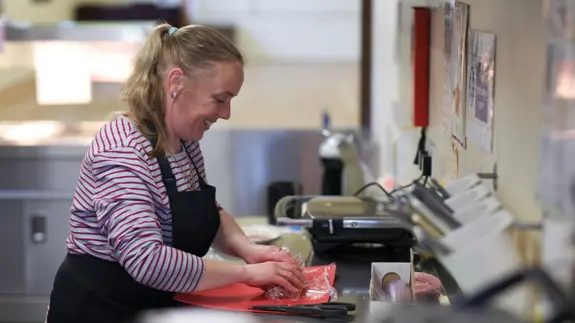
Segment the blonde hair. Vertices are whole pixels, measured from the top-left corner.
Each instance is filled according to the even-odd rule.
[[[141,132],[148,137],[157,136],[157,145],[149,155],[156,156],[165,151],[167,136],[163,106],[163,99],[165,94],[162,87],[162,78],[167,69],[171,67],[179,67],[188,75],[194,75],[210,66],[215,62],[230,61],[239,61],[243,66],[244,58],[240,52],[229,39],[214,29],[205,26],[191,25],[176,30],[170,25],[165,23],[156,27],[147,39],[135,58],[134,70],[125,83],[123,89],[124,99],[129,107],[128,115],[136,124]],[[155,131],[148,126],[150,122],[154,125]]]

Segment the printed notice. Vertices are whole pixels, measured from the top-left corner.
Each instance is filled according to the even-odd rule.
[[[495,57],[496,35],[475,30],[471,30],[469,34],[468,51],[468,77],[467,118],[466,133],[468,139],[476,145],[483,151],[491,153],[492,151],[494,108],[494,88],[495,66]]]

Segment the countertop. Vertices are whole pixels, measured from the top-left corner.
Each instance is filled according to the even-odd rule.
[[[300,255],[307,260],[307,265],[321,265],[335,262],[337,266],[336,279],[334,285],[338,294],[338,301],[356,303],[357,309],[355,313],[357,316],[356,322],[364,322],[362,317],[366,315],[376,307],[385,307],[385,303],[378,303],[370,302],[369,297],[369,286],[371,267],[371,262],[379,260],[362,257],[358,257],[357,253],[352,256],[335,259],[331,256],[315,254],[310,240],[306,234],[296,233],[286,233],[279,239],[274,244],[288,247],[291,251]],[[439,277],[442,281],[446,293],[449,297],[459,295],[459,290],[457,285],[438,263],[432,260],[421,262],[416,268],[417,271],[421,271],[433,274]],[[325,322],[321,320],[297,317],[290,317],[288,320],[285,316],[269,315],[257,315],[267,322]],[[265,224],[266,219],[262,217],[242,217],[237,220],[243,226],[255,224]]]

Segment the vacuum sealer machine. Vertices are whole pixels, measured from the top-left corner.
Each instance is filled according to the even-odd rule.
[[[352,244],[375,245],[393,248],[409,248],[416,242],[410,230],[406,229],[394,214],[393,204],[374,200],[348,196],[286,196],[277,202],[275,209],[276,224],[282,226],[295,226],[304,228],[309,232],[315,251],[323,252],[339,246]]]

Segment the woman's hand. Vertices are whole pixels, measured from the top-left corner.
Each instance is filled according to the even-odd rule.
[[[245,265],[246,273],[246,284],[253,287],[265,287],[274,285],[278,285],[283,287],[287,290],[294,293],[299,292],[306,287],[305,277],[304,276],[299,265],[293,263],[269,261],[261,263]]]
[[[283,250],[276,246],[272,246],[252,244],[247,247],[243,252],[242,257],[247,264],[255,264],[262,263],[270,261],[277,262],[283,262],[293,264],[298,266],[302,266],[293,256],[289,251]]]

